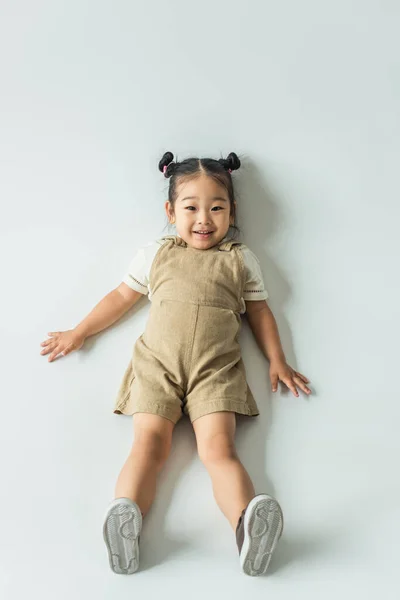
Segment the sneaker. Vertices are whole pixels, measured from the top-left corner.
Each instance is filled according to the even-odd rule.
[[[132,574],[139,568],[139,548],[140,534],[142,526],[142,514],[138,505],[128,498],[117,498],[110,504],[104,521],[103,530],[103,535],[108,551],[110,567],[116,574]]]
[[[282,511],[277,501],[273,498],[265,494],[259,494],[252,499],[248,505],[241,513],[236,530],[236,538],[242,570],[248,575],[255,576],[260,575],[265,573],[269,565],[272,554],[282,533],[283,527],[283,516]]]

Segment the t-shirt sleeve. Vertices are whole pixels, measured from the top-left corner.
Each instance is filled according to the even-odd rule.
[[[244,288],[243,297],[245,301],[258,300],[264,300],[268,299],[269,295],[265,287],[259,261],[255,254],[246,246],[242,246],[242,251],[246,272],[246,282]]]
[[[123,278],[123,282],[127,284],[132,289],[146,295],[148,294],[148,267],[146,253],[144,248],[140,248],[136,253],[131,261],[127,271]]]
[[[150,293],[149,298],[151,297],[150,282],[150,273],[153,262],[158,250],[165,242],[164,238],[160,238],[139,248],[131,261],[127,271],[123,277],[123,281],[132,289],[146,295]]]

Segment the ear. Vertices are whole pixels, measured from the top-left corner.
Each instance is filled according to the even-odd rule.
[[[174,223],[175,221],[175,219],[173,211],[171,205],[169,201],[166,201],[165,204],[165,209],[168,219],[170,223]]]

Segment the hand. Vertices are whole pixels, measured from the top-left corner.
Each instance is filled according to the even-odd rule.
[[[64,356],[72,352],[80,349],[83,345],[86,337],[76,332],[76,330],[68,330],[64,332],[51,332],[47,334],[52,337],[40,344],[45,347],[41,352],[42,356],[51,352],[48,361],[51,362],[60,354]]]
[[[284,360],[278,360],[270,362],[270,378],[272,385],[272,392],[277,392],[278,380],[281,380],[292,392],[297,398],[299,395],[296,385],[305,393],[308,395],[312,392],[305,384],[310,382],[305,376],[291,368]]]

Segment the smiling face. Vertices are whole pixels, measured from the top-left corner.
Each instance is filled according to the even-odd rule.
[[[188,180],[177,185],[177,196],[173,208],[168,200],[165,204],[166,212],[170,223],[175,223],[178,235],[191,247],[198,249],[205,250],[216,245],[226,236],[230,225],[234,225],[234,217],[231,213],[229,197],[225,188],[219,184],[211,177],[201,173],[200,176]]]

